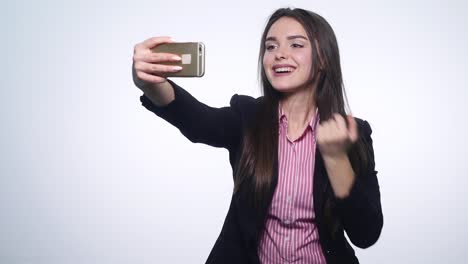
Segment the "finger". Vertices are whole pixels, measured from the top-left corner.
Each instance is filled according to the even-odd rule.
[[[146,40],[141,43],[137,44],[134,49],[135,53],[142,50],[147,50],[153,48],[158,45],[165,43],[171,43],[175,41],[170,37],[166,36],[163,37],[153,37]]]
[[[352,143],[356,142],[358,138],[358,132],[357,123],[352,115],[348,115],[347,117],[348,123],[348,137]]]
[[[323,135],[326,123],[327,122],[322,122],[324,123],[319,123],[317,126],[316,136],[316,140],[321,143],[322,141],[323,143],[323,139],[324,135]]]
[[[323,122],[323,123],[319,125],[319,127],[317,131],[317,141],[320,143],[327,143],[330,141],[331,135],[330,131],[331,126],[329,121],[325,122]]]
[[[141,72],[137,72],[137,77],[141,80],[147,83],[151,83],[156,84],[162,83],[166,81],[167,80],[163,77],[153,75],[143,72],[139,71]]]
[[[134,61],[141,61],[151,63],[175,62],[181,61],[181,57],[175,54],[167,53],[141,53],[139,54],[135,54],[134,57]]]
[[[342,116],[341,114],[335,113],[334,116],[334,118],[336,125],[337,128],[340,133],[348,131],[347,130],[347,126],[345,120]]]
[[[168,73],[177,72],[183,69],[182,68],[181,66],[175,66],[159,64],[154,64],[140,61],[140,62],[135,63],[135,69],[137,72],[141,71],[149,74]]]
[[[328,130],[327,134],[328,134],[331,141],[342,141],[345,136],[346,133],[339,127],[340,118],[338,114],[333,114],[329,120],[328,121]]]

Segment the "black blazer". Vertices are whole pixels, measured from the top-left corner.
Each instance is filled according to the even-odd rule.
[[[344,230],[353,244],[358,247],[365,248],[374,244],[379,237],[383,224],[383,219],[378,181],[376,176],[370,126],[366,121],[356,119],[358,123],[360,138],[366,143],[369,163],[368,167],[361,175],[357,175],[349,196],[344,199],[338,199],[333,194],[320,152],[317,149],[314,177],[314,205],[320,241],[327,263],[359,263],[352,248],[344,236]],[[236,163],[241,152],[241,144],[244,130],[252,121],[256,110],[261,102],[261,98],[256,99],[246,96],[234,95],[230,102],[230,107],[212,108],[198,101],[182,88],[170,81],[175,90],[175,100],[163,107],[157,107],[144,95],[140,98],[142,103],[146,108],[175,126],[192,142],[207,144],[216,147],[226,148],[229,152],[229,159],[235,176]],[[257,253],[257,247],[264,225],[267,213],[277,182],[277,170],[268,196],[269,198],[258,210],[252,206],[249,183],[242,185],[239,191],[233,194],[228,212],[220,234],[210,254],[206,263],[234,264],[245,263],[258,264],[259,260]]]

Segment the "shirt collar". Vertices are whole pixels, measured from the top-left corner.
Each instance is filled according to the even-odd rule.
[[[278,119],[280,127],[280,128],[285,125],[287,129],[287,125],[288,121],[285,113],[282,107],[281,102],[278,107]],[[310,120],[309,119],[309,123],[308,127],[310,127],[312,131],[315,131],[317,125],[320,119],[319,116],[318,108],[316,108],[316,111],[314,115],[313,114]]]

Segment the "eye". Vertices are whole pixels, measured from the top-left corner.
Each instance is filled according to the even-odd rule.
[[[266,44],[265,48],[267,48],[265,49],[269,51],[275,49],[276,47],[276,45],[272,44]]]
[[[296,48],[303,48],[304,46],[304,45],[296,43],[293,43],[291,46],[291,47]]]

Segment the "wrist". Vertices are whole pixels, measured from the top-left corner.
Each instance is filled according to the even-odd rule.
[[[326,154],[322,154],[322,155],[324,162],[329,162],[336,163],[349,160],[348,159],[348,156],[346,152],[338,152],[340,153]]]

